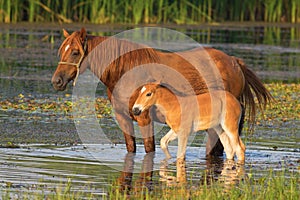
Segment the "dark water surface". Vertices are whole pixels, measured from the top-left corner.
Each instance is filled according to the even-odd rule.
[[[145,165],[154,169],[153,182],[158,185],[165,168],[161,162],[164,157],[159,147],[155,156],[145,154],[142,146],[138,146],[138,153],[134,155],[128,155],[123,144],[123,137],[114,121],[109,119],[104,123],[115,144],[97,146],[94,151],[81,145],[73,120],[66,117],[66,113],[44,112],[39,111],[29,112],[18,109],[1,110],[0,111],[0,143],[5,146],[9,144],[20,144],[20,148],[0,148],[0,197],[9,188],[17,193],[21,191],[33,192],[40,188],[49,193],[53,192],[58,186],[64,188],[69,179],[73,182],[73,189],[77,191],[90,191],[100,196],[107,193],[106,189],[111,180],[122,175],[120,171],[133,166],[138,174]],[[53,89],[50,80],[58,62],[57,51],[63,39],[61,32],[62,27],[66,28],[71,31],[79,29],[82,25],[76,24],[63,26],[51,24],[32,25],[28,24],[19,24],[15,25],[0,25],[0,100],[15,99],[34,99],[39,102],[62,102],[71,101],[72,87],[68,87],[65,92],[58,92]],[[253,25],[229,24],[225,26],[176,27],[172,28],[188,35],[198,42],[221,50],[227,53],[244,59],[245,63],[265,81],[300,82],[300,27],[275,24]],[[239,172],[245,175],[250,171],[257,177],[267,173],[270,168],[280,170],[284,166],[291,170],[299,171],[300,149],[300,121],[296,120],[292,124],[288,124],[269,127],[268,125],[258,127],[254,135],[244,138],[247,147],[245,168]],[[208,163],[204,158],[205,150],[204,144],[206,135],[199,135],[194,147],[190,147],[187,154],[187,177],[191,177],[195,183],[201,181],[205,169],[213,171],[212,176],[218,177],[226,175],[223,162]],[[112,35],[133,27],[85,25],[90,33],[97,35]],[[174,160],[170,160],[167,172],[172,174],[175,169]],[[98,96],[105,96],[105,89],[99,84],[98,89]],[[176,147],[171,147],[171,154],[175,157]],[[157,135],[156,139],[158,143],[161,136]]]

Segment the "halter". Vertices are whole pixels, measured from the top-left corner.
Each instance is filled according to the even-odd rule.
[[[81,64],[84,57],[86,53],[87,47],[87,37],[86,35],[83,45],[83,52],[81,51],[82,54],[78,62],[76,63],[67,62],[61,61],[57,63],[59,64],[63,64],[76,66],[76,75],[73,81],[73,86],[77,85],[76,84],[77,79],[79,75],[80,67]]]

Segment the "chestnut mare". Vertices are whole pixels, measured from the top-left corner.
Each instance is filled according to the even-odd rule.
[[[163,68],[156,68],[162,65],[167,66],[175,71],[187,80],[190,87],[192,87],[194,94],[199,94],[208,92],[208,88],[205,81],[206,77],[202,77],[198,70],[189,62],[184,59],[186,57],[192,58],[199,66],[208,67],[205,63],[208,56],[212,60],[219,72],[223,81],[224,88],[236,97],[248,110],[250,121],[254,123],[256,107],[254,99],[256,97],[260,108],[266,105],[273,98],[255,74],[249,69],[246,66],[241,59],[230,56],[218,50],[209,47],[201,48],[197,48],[187,51],[180,52],[180,54],[171,52],[164,52],[128,41],[110,37],[87,35],[86,31],[83,27],[80,31],[76,31],[70,34],[64,29],[63,33],[66,38],[61,45],[59,49],[60,61],[52,78],[52,83],[54,88],[61,91],[65,89],[68,83],[73,80],[74,85],[79,74],[84,72],[88,67],[107,87],[108,96],[112,101],[114,89],[118,82],[129,71],[137,68],[142,65],[155,62],[156,72]],[[128,94],[131,97],[128,109],[128,103],[123,105],[117,104],[113,104],[117,120],[123,132],[128,152],[136,152],[136,145],[133,127],[133,120],[137,121],[143,137],[145,150],[147,152],[155,151],[155,144],[153,130],[153,120],[164,123],[165,119],[159,112],[152,108],[138,116],[133,116],[130,112],[138,94],[138,90],[134,95]],[[213,154],[217,155],[223,154],[223,148],[218,139],[217,135],[213,129],[208,129],[209,135],[207,146],[207,155]],[[102,60],[115,58],[113,62],[106,63]],[[126,51],[122,56],[115,57],[122,50]],[[93,53],[96,46],[98,51],[95,55],[90,57]],[[98,49],[103,43],[109,43],[101,49]],[[93,60],[97,63],[94,65],[90,64]],[[126,85],[132,85],[129,81]],[[176,79],[176,77],[169,80]]]
[[[171,129],[161,140],[161,147],[165,154],[167,159],[171,158],[168,148],[168,143],[178,137],[178,144],[177,159],[185,159],[186,150],[188,139],[190,132],[195,132],[200,130],[204,130],[212,128],[216,130],[223,145],[228,160],[233,160],[236,153],[239,162],[244,163],[245,157],[245,146],[239,136],[239,123],[242,113],[242,109],[239,101],[229,92],[222,90],[217,90],[206,93],[196,95],[198,106],[197,110],[192,102],[193,96],[187,96],[181,97],[176,95],[169,89],[159,84],[151,83],[143,86],[132,108],[134,115],[139,115],[154,105],[156,105],[166,118],[166,122]]]

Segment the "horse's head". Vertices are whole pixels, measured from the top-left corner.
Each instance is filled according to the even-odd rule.
[[[74,86],[80,70],[80,66],[87,52],[87,36],[86,31],[83,27],[80,31],[73,32],[71,35],[65,30],[63,30],[63,33],[66,38],[61,45],[58,51],[60,57],[60,61],[54,74],[53,73],[52,82],[54,88],[61,91],[65,89],[68,83],[72,80]]]
[[[153,105],[156,103],[156,92],[157,88],[161,85],[157,84],[151,83],[149,84],[143,85],[136,100],[132,109],[133,114],[137,116],[141,114],[144,111],[148,109]]]

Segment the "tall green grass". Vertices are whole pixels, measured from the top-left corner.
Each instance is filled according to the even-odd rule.
[[[136,24],[143,23],[147,24],[152,23],[166,23],[189,24],[193,24],[209,22],[238,21],[254,21],[277,22],[288,22],[295,23],[300,22],[300,0],[255,0],[251,1],[231,0],[133,0],[66,0],[62,1],[58,0],[0,0],[0,22],[8,23],[24,21],[33,22],[87,22],[100,24],[109,23],[131,23]]]

